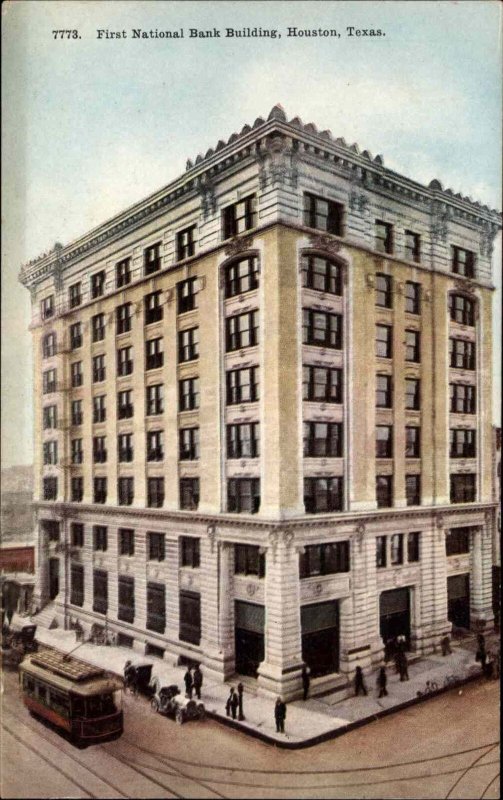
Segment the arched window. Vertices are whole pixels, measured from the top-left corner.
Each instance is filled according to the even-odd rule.
[[[307,288],[337,295],[342,295],[342,266],[328,258],[315,254],[304,254],[301,259],[302,285]]]
[[[451,293],[448,299],[450,319],[455,322],[470,326],[475,326],[475,301],[463,295]]]
[[[259,284],[259,264],[257,255],[250,255],[233,260],[225,266],[225,297],[228,298],[239,295],[257,288]]]

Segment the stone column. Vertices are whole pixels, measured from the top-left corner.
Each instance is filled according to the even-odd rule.
[[[479,631],[491,628],[494,622],[492,606],[492,580],[491,545],[492,513],[488,511],[485,526],[475,528],[472,535],[470,583],[470,624],[472,629]]]
[[[234,553],[232,544],[227,542],[221,542],[219,546],[219,573],[220,577],[219,586],[219,645],[223,662],[224,678],[230,677],[235,672],[235,652],[234,629],[235,629],[233,595],[233,577]]]
[[[287,699],[291,699],[297,696],[299,691],[299,679],[302,668],[302,654],[300,612],[300,588],[297,550],[293,547],[293,533],[282,531],[270,531],[266,563],[265,592],[266,619],[265,642],[265,659],[259,667],[258,684],[263,688]]]
[[[209,535],[201,538],[200,543],[201,574],[202,582],[200,587],[201,595],[201,640],[200,645],[204,663],[208,669],[214,671],[220,677],[222,673],[222,655],[219,644],[219,548],[215,540],[215,533],[214,526],[209,526]]]
[[[356,665],[369,668],[371,662],[371,641],[373,630],[373,608],[375,604],[370,595],[367,580],[367,559],[368,541],[365,537],[365,528],[364,524],[358,524],[356,533],[351,540],[351,577],[350,581],[351,595],[342,599],[339,604],[340,616],[340,672],[347,674],[353,674]],[[369,612],[367,608],[368,602],[370,606]]]

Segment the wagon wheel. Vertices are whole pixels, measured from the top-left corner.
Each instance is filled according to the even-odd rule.
[[[204,720],[206,715],[205,709],[203,704],[199,704],[197,711],[198,719],[200,720]]]
[[[154,696],[151,700],[150,704],[151,708],[154,712],[158,712],[160,707],[159,700],[155,697]]]
[[[183,709],[178,709],[176,713],[176,722],[181,725],[184,721],[184,714],[182,710]]]

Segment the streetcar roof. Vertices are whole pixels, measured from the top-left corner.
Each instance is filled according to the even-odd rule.
[[[87,680],[81,679],[78,681],[68,676],[63,676],[55,672],[48,666],[38,663],[36,657],[33,655],[25,658],[20,667],[21,670],[65,692],[69,692],[84,696],[90,696],[110,693],[122,688],[122,681],[118,678],[113,676],[109,676],[102,670],[98,670],[88,676]]]

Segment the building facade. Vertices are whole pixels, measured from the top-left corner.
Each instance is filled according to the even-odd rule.
[[[501,215],[432,181],[428,188],[386,169],[382,160],[276,108],[191,162],[181,178],[67,246],[61,246],[21,268],[21,280],[31,290],[35,393],[35,500],[39,531],[37,601],[40,608],[49,602],[61,625],[76,617],[86,630],[97,623],[139,651],[199,662],[224,679],[237,673],[256,677],[259,690],[297,696],[303,660],[311,666],[314,690],[346,684],[356,665],[368,668],[382,662],[385,642],[402,632],[415,652],[431,653],[453,626],[483,629],[492,624],[491,570],[495,505],[492,493],[491,396],[492,249]]]

